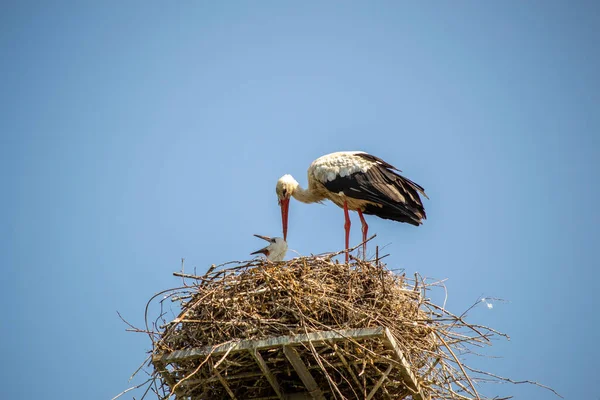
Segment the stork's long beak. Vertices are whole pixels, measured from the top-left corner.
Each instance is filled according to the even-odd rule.
[[[284,241],[287,241],[288,216],[289,204],[290,200],[289,198],[285,198],[280,200],[281,211],[282,219],[283,235]]]

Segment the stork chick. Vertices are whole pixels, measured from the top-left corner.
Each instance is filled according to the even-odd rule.
[[[286,255],[288,247],[287,242],[283,238],[279,237],[269,238],[271,237],[255,234],[253,235],[269,242],[269,245],[261,249],[249,254],[253,255],[261,253],[264,254],[269,261],[282,261]]]

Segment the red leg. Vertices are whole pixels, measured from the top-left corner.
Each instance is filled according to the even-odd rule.
[[[362,224],[362,229],[363,249],[363,259],[367,258],[366,257],[366,244],[368,229],[368,225],[360,209],[357,210],[361,222]]]
[[[344,201],[344,205],[345,225],[344,224],[345,231],[345,247],[346,251],[345,256],[346,263],[348,263],[349,259],[348,248],[349,250],[349,238],[351,223],[349,216],[348,208],[347,203],[348,202]]]

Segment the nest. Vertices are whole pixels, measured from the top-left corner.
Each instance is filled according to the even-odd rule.
[[[458,358],[476,346],[489,345],[491,336],[501,334],[489,328],[465,323],[463,316],[454,315],[427,299],[429,289],[442,286],[440,282],[426,282],[417,275],[410,277],[389,270],[380,260],[366,261],[353,258],[349,265],[334,262],[333,258],[338,252],[322,256],[302,257],[279,263],[257,260],[245,263],[231,263],[211,268],[203,277],[178,273],[174,275],[194,278],[194,283],[172,290],[162,298],[182,303],[179,317],[149,332],[153,342],[152,361],[155,368],[153,390],[160,398],[225,399],[288,399],[299,398],[356,399],[459,399],[480,398],[474,385],[478,378],[469,375],[486,373],[468,369]]]

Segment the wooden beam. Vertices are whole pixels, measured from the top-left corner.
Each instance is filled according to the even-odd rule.
[[[162,376],[169,386],[172,387],[174,386],[176,382],[172,376],[166,368],[165,364],[161,362],[154,362],[154,365],[156,369]]]
[[[369,400],[373,398],[373,397],[379,389],[391,371],[393,367],[394,366],[390,364],[386,371],[384,372],[380,378],[366,398],[366,400]]]
[[[286,357],[291,364],[298,375],[307,389],[312,398],[316,400],[326,400],[323,394],[319,388],[316,382],[299,356],[297,352],[293,347],[289,346],[283,346],[283,352]]]
[[[207,346],[185,350],[179,350],[163,354],[155,354],[152,359],[154,363],[159,362],[164,364],[197,358],[206,356],[210,354],[215,355],[225,354],[227,352],[232,352],[255,349],[259,350],[309,342],[335,341],[344,340],[350,338],[358,340],[376,337],[383,337],[385,332],[383,327],[378,327],[374,328],[350,329],[332,331],[322,331],[306,334],[302,334],[287,336],[282,336],[258,340],[245,340],[212,346]]]
[[[263,358],[256,348],[252,350],[249,350],[250,353],[255,360],[259,366],[262,372],[268,381],[271,385],[277,395],[278,399],[284,400],[284,397],[280,387],[274,375],[272,374]]]
[[[413,392],[412,396],[414,400],[427,400],[430,398],[422,392],[418,381],[410,369],[410,365],[399,348],[393,336],[388,328],[384,328],[385,346],[393,351],[401,365],[399,369],[405,385]]]
[[[254,373],[243,373],[231,375],[226,375],[226,380],[230,382],[232,381],[253,378],[257,378],[264,375],[260,372],[256,372]],[[182,382],[181,386],[186,387],[192,386],[196,386],[200,384],[218,381],[218,378],[215,376],[207,378],[195,379],[190,379]]]
[[[236,400],[236,397],[231,389],[228,385],[226,381],[219,372],[215,369],[213,369],[214,374],[216,375],[218,379],[225,389],[231,398],[231,399]]]

